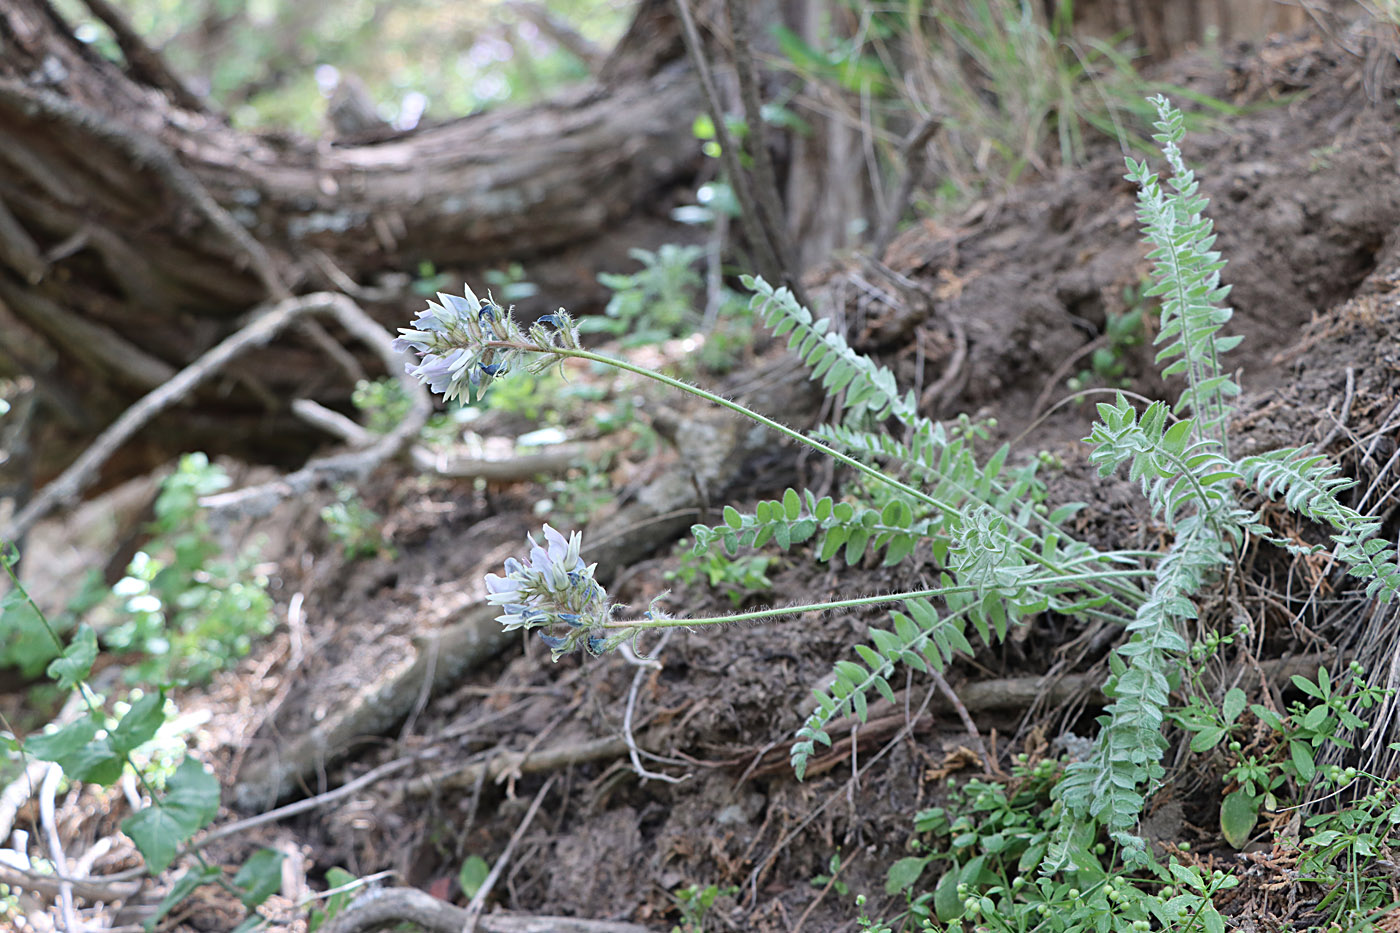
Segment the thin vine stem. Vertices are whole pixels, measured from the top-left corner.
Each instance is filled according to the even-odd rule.
[[[771,429],[792,440],[828,456],[935,509],[954,513],[961,511],[954,505],[940,500],[828,445],[747,407],[710,391],[629,361],[585,350],[565,347],[543,347],[533,344],[510,341],[489,341],[486,346],[497,349],[550,354],[559,358],[572,358],[614,367],[661,383],[669,387],[695,396],[733,412]],[[1027,559],[1047,569],[1054,569],[1053,563],[1024,543],[1008,535],[1011,542]],[[1125,610],[1135,611],[1134,607],[1120,598],[1095,586],[1087,586],[1089,590],[1100,593]],[[1101,574],[1083,576],[1086,583],[1115,579],[1115,572],[1106,571]]]
[[[914,599],[943,597],[951,594],[975,592],[986,588],[973,584],[932,588],[891,594],[773,608],[750,612],[708,617],[665,618],[613,621],[603,623],[602,628],[617,630],[641,630],[694,627],[760,621],[785,616],[877,605]],[[1106,576],[1119,579],[1148,577],[1153,575],[1153,571],[1145,569],[1134,569],[1087,574],[1053,575],[1018,581],[1017,586],[1027,588],[1097,581]]]

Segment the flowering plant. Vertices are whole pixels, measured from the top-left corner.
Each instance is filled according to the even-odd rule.
[[[441,293],[415,319],[413,328],[401,328],[393,346],[398,352],[416,351],[422,360],[407,371],[448,401],[467,398],[493,378],[506,375],[520,364],[523,354],[555,348],[578,349],[577,329],[565,310],[541,317],[527,329],[521,329],[508,310],[495,303],[490,296],[483,302],[466,286],[462,297]],[[556,363],[555,357],[537,357],[528,368],[537,373]]]
[[[966,436],[920,414],[914,393],[900,394],[893,373],[859,353],[786,291],[747,276],[752,311],[798,356],[831,397],[841,421],[802,433],[737,403],[666,375],[582,348],[573,320],[561,310],[522,328],[494,301],[441,295],[397,341],[422,357],[409,371],[450,399],[523,365],[535,372],[572,358],[616,367],[724,407],[857,471],[876,484],[839,499],[793,489],[745,514],[726,505],[721,526],[692,528],[698,552],[721,543],[728,552],[773,542],[785,550],[811,540],[815,559],[829,562],[840,552],[849,566],[881,550],[888,566],[918,554],[938,569],[926,589],[700,618],[670,619],[653,606],[639,618],[621,619],[581,557],[581,539],[545,528],[543,547],[531,536],[529,562],[507,561],[505,576],[488,576],[488,590],[507,628],[539,628],[556,657],[578,647],[599,654],[652,629],[760,621],[813,612],[902,602],[904,611],[891,611],[892,630],[871,629],[871,645],[856,645],[859,660],[840,660],[792,746],[792,764],[800,779],[818,744],[831,745],[826,726],[843,715],[865,720],[871,691],[894,703],[890,677],[898,664],[929,672],[950,695],[941,673],[957,654],[973,654],[971,633],[990,646],[1012,627],[1045,612],[1120,626],[1129,636],[1110,657],[1109,702],[1091,756],[1070,766],[1055,795],[1067,815],[1045,855],[1055,870],[1072,864],[1079,832],[1105,827],[1131,867],[1150,863],[1150,851],[1134,830],[1148,794],[1162,781],[1171,679],[1191,646],[1183,631],[1198,612],[1195,601],[1231,562],[1246,536],[1259,535],[1295,550],[1242,505],[1241,486],[1334,529],[1335,555],[1382,600],[1400,596],[1395,547],[1374,536],[1381,522],[1344,505],[1336,495],[1349,484],[1325,459],[1291,448],[1234,460],[1228,452],[1229,399],[1239,391],[1219,361],[1238,338],[1217,335],[1230,316],[1205,200],[1177,145],[1185,130],[1182,114],[1158,97],[1157,137],[1172,173],[1164,185],[1146,164],[1128,160],[1156,280],[1147,295],[1163,296],[1158,359],[1188,382],[1175,407],[1155,401],[1140,413],[1123,393],[1101,406],[1090,437],[1091,459],[1105,476],[1125,465],[1175,539],[1164,551],[1101,551],[1077,539],[1067,524],[1083,504],[1046,508],[1034,461],[1009,469],[1006,445],[981,464]],[[877,427],[893,421],[898,433]]]
[[[527,536],[530,545],[528,565],[513,557],[505,560],[505,575],[487,574],[485,580],[489,603],[503,607],[503,613],[498,618],[506,630],[542,628],[562,630],[564,634],[554,636],[543,630],[540,635],[556,657],[582,644],[593,654],[601,653],[606,648],[607,638],[602,632],[613,611],[605,591],[594,579],[596,564],[585,565],[580,555],[581,535],[574,531],[567,539],[547,523],[543,529],[545,545],[541,546],[531,534]]]

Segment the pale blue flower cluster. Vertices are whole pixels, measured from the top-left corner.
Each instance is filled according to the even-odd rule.
[[[507,312],[489,298],[483,302],[467,287],[463,298],[438,292],[438,302],[429,301],[427,309],[419,312],[412,328],[399,328],[400,337],[394,341],[394,348],[403,353],[413,348],[422,358],[417,366],[410,365],[406,370],[447,401],[469,395],[469,389],[480,387],[486,379],[503,374],[509,367],[509,354],[488,346],[491,342],[517,340],[523,337]]]
[[[430,300],[426,309],[419,312],[412,328],[401,328],[393,346],[399,352],[417,351],[422,361],[408,365],[407,371],[447,401],[467,397],[495,377],[505,375],[531,356],[544,355],[530,363],[530,368],[537,371],[557,361],[548,353],[559,346],[578,348],[578,336],[572,321],[563,309],[540,318],[525,331],[515,322],[510,312],[488,298],[482,301],[466,285],[462,297],[438,292],[436,302]]]
[[[503,614],[497,617],[506,630],[541,628],[559,630],[560,636],[541,632],[541,637],[557,657],[582,645],[595,655],[604,650],[607,640],[600,627],[610,620],[612,612],[605,590],[593,579],[596,565],[585,565],[580,556],[581,535],[575,531],[567,538],[547,524],[543,527],[544,545],[539,544],[532,534],[527,536],[530,546],[528,564],[509,557],[505,563],[505,575],[487,574],[485,580],[489,603],[503,607]]]

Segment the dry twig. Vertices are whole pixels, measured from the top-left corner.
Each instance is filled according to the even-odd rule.
[[[93,480],[100,468],[131,436],[246,349],[266,344],[290,323],[305,314],[331,312],[345,328],[377,350],[391,370],[402,368],[403,358],[391,349],[389,335],[347,296],[331,293],[315,293],[279,301],[127,409],[56,479],[49,483],[0,533],[0,538],[14,541],[55,508],[71,503]],[[431,409],[431,401],[414,379],[405,375],[399,377],[414,405],[410,413],[396,429],[366,451],[320,459],[275,483],[209,498],[205,505],[248,507],[250,502],[271,500],[267,510],[284,496],[309,488],[315,480],[329,474],[362,475],[402,448],[421,429]]]

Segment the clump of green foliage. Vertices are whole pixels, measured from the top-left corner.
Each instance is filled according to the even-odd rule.
[[[694,265],[703,255],[702,247],[664,244],[655,252],[639,248],[630,250],[629,255],[641,264],[641,269],[631,274],[601,273],[598,281],[613,292],[602,316],[586,318],[579,322],[579,331],[585,333],[604,333],[619,338],[624,348],[658,343],[693,331],[699,322],[694,306],[695,296],[703,283]]]
[[[153,537],[131,560],[126,575],[111,589],[115,604],[112,624],[101,633],[105,648],[135,656],[124,675],[132,683],[200,682],[248,654],[255,638],[268,634],[274,623],[266,577],[257,570],[258,556],[254,548],[227,559],[197,500],[228,486],[228,475],[199,452],[182,457],[174,473],[163,482],[155,504],[156,519],[150,527]]]
[[[565,476],[546,480],[545,486],[548,496],[535,503],[535,514],[561,516],[576,524],[585,522],[616,499],[616,492],[609,472],[604,465],[590,464],[584,467],[570,470]]]
[[[383,554],[391,559],[396,556],[396,551],[383,535],[381,528],[381,517],[366,506],[358,494],[352,487],[341,485],[335,490],[336,500],[323,508],[319,514],[334,541],[340,545],[346,558],[352,560],[375,557]]]
[[[763,554],[750,554],[730,557],[718,549],[699,550],[683,542],[676,548],[680,556],[678,567],[665,573],[666,580],[678,580],[690,586],[702,578],[710,588],[724,593],[736,609],[751,597],[770,592],[773,585],[767,574],[773,559]]]
[[[722,897],[730,897],[737,893],[739,889],[731,886],[725,887],[713,884],[702,887],[696,883],[676,890],[673,894],[676,904],[682,915],[681,922],[672,927],[671,933],[704,933],[705,927],[704,923],[706,915],[713,907],[716,901]]]
[[[695,265],[705,255],[702,247],[664,244],[657,250],[633,249],[628,252],[642,267],[631,274],[600,273],[599,281],[613,292],[602,316],[587,317],[577,322],[580,333],[611,334],[625,349],[658,343],[699,333],[704,339],[698,351],[698,369],[721,373],[735,366],[739,353],[752,342],[751,318],[745,302],[727,290],[712,316],[703,312],[704,283]]]
[[[280,886],[283,852],[260,848],[229,878],[221,867],[198,858],[190,840],[218,815],[220,803],[219,780],[184,752],[186,743],[165,688],[169,684],[198,682],[247,653],[253,638],[271,629],[271,605],[264,580],[253,572],[251,553],[226,561],[197,500],[227,485],[227,477],[201,454],[183,456],[175,472],[163,482],[156,503],[152,538],[111,594],[117,606],[108,610],[116,621],[101,636],[106,647],[123,653],[125,680],[158,686],[133,689],[123,700],[106,700],[88,682],[99,654],[99,634],[86,619],[66,633],[55,627],[33,601],[14,572],[12,550],[0,562],[10,579],[12,604],[26,603],[36,637],[46,640],[52,655],[44,671],[59,692],[78,691],[86,709],[75,719],[20,738],[0,734],[0,746],[9,757],[55,762],[69,781],[110,788],[130,774],[141,796],[120,827],[143,858],[145,870],[156,878],[179,860],[191,863],[148,917],[151,928],[200,885],[217,883],[236,895],[251,912]],[[55,867],[39,858],[33,866],[42,871]],[[255,916],[243,927],[252,930],[262,919]],[[103,607],[95,607],[89,615],[99,618]]]
[[[1125,296],[1129,303],[1127,310],[1119,313],[1109,312],[1100,345],[1090,353],[1089,365],[1067,381],[1070,390],[1076,392],[1095,384],[1126,389],[1131,382],[1126,377],[1129,357],[1143,344],[1145,338],[1144,315],[1145,308],[1140,289],[1126,289]]]
[[[377,434],[388,434],[408,415],[412,404],[399,379],[358,380],[352,395],[352,403],[364,417],[366,429]]]

